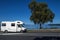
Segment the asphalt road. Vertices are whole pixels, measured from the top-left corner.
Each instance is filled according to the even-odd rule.
[[[0,33],[0,35],[9,35],[20,36],[42,36],[40,37],[47,36],[56,36],[60,37],[60,33]]]
[[[60,33],[0,33],[0,40],[60,40]]]

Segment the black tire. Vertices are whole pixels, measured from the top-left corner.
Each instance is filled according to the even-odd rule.
[[[6,31],[5,29],[4,33],[8,33],[7,29]]]

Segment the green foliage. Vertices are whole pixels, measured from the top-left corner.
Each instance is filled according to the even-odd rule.
[[[34,22],[35,24],[43,24],[50,21],[51,22],[53,22],[53,19],[55,15],[48,7],[49,6],[45,3],[37,3],[36,1],[32,1],[29,5],[29,7],[31,10],[32,16],[31,14],[30,20]],[[40,25],[40,26],[41,26],[42,25]]]

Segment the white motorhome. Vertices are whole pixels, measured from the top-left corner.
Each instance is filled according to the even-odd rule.
[[[1,31],[6,32],[26,32],[26,27],[25,29],[23,24],[25,24],[21,21],[2,21],[1,24]]]

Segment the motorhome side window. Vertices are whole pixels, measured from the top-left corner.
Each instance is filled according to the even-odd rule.
[[[11,26],[15,26],[15,23],[11,23]]]
[[[6,26],[6,23],[2,23],[2,26]]]

